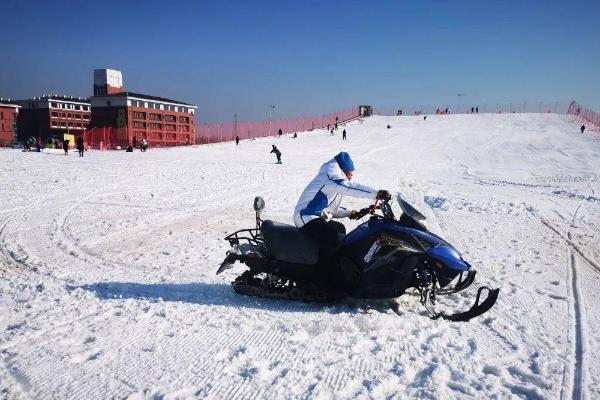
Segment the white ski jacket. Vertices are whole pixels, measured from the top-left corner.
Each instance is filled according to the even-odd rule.
[[[319,218],[324,214],[328,218],[342,218],[350,216],[351,211],[339,206],[344,195],[362,198],[376,198],[377,191],[370,187],[349,181],[334,158],[322,165],[316,177],[310,182],[301,195],[294,211],[294,223],[299,228],[303,226],[311,220]]]

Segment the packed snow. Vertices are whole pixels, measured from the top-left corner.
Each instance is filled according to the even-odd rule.
[[[418,117],[370,117],[341,126],[334,137],[322,130],[289,136],[207,145],[129,153],[88,151],[83,158],[54,151],[31,153],[0,149],[0,398],[254,399],[405,398],[517,398],[540,399],[600,398],[600,321],[598,288],[600,284],[600,137],[594,132],[579,134],[578,125],[567,116],[550,114],[485,114]],[[265,218],[291,223],[296,200],[319,166],[343,149],[355,158],[355,181],[399,193],[425,215],[428,227],[455,245],[478,271],[476,284],[463,293],[441,299],[440,309],[468,309],[480,284],[502,288],[496,306],[486,314],[465,324],[430,319],[414,294],[400,297],[397,314],[389,301],[352,301],[321,305],[252,298],[234,294],[229,282],[244,269],[239,265],[219,276],[214,275],[228,248],[224,235],[254,224],[253,199],[258,194],[266,200]],[[284,165],[276,165],[270,144],[280,147]],[[368,205],[364,200],[345,198],[345,205],[358,208]],[[341,129],[348,130],[348,141],[341,141]],[[345,220],[348,230],[358,222]]]

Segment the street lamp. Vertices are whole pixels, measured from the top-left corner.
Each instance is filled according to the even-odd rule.
[[[269,105],[269,135],[271,134],[272,124],[272,113],[273,111],[276,107],[273,105]]]
[[[235,113],[234,116],[234,133],[237,139],[238,135],[238,130],[237,117],[237,113]]]
[[[462,96],[464,96],[464,94],[462,93],[457,93],[457,95],[459,99],[459,103],[458,110],[459,108],[458,112],[463,112],[461,111],[462,109]]]

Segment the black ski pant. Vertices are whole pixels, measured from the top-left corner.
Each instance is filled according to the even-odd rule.
[[[333,264],[335,261],[335,254],[338,243],[339,234],[346,234],[346,230],[344,225],[335,221],[327,221],[321,218],[315,218],[299,229],[313,239],[319,247],[319,271],[323,271],[323,278],[330,280],[330,274],[334,271]]]

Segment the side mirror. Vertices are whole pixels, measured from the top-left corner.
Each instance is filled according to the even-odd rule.
[[[253,205],[254,210],[259,214],[260,214],[265,207],[265,202],[262,197],[258,196],[256,197],[255,197]]]

